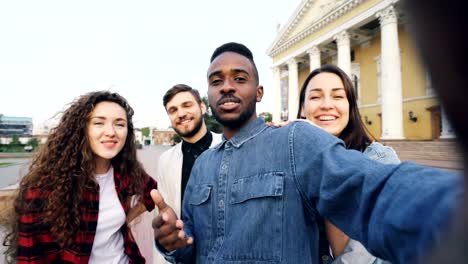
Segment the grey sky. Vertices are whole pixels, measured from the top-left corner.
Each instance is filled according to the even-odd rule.
[[[265,96],[257,111],[271,111],[273,103],[272,92],[271,59],[265,54],[276,35],[277,23],[285,24],[301,1],[297,0],[239,0],[235,1],[207,0],[191,1],[173,0],[169,1],[147,0],[130,1],[108,0],[92,0],[69,1],[62,0],[20,1],[0,0],[0,113],[11,116],[23,116],[32,117],[35,123],[42,122],[61,110],[76,97],[89,91],[110,89],[126,97],[135,110],[135,127],[152,126],[164,129],[170,125],[162,104],[162,94],[174,84],[184,83],[200,90],[202,94],[206,94],[206,71],[212,51],[218,46],[226,42],[233,41],[244,43],[253,51],[260,75],[260,80],[265,88]]]

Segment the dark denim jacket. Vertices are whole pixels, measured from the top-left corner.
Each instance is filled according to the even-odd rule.
[[[257,119],[243,128],[234,137],[203,153],[196,161],[187,187],[183,204],[184,229],[188,235],[194,237],[194,245],[165,255],[168,260],[181,262],[195,250],[197,263],[290,263],[321,263],[318,251],[318,232],[316,218],[319,214],[328,219],[351,237],[362,242],[373,255],[390,260],[394,263],[412,263],[426,252],[429,244],[440,232],[451,217],[461,193],[460,177],[444,172],[407,163],[396,165],[386,165],[373,161],[358,151],[346,150],[341,140],[304,122],[297,122],[282,128],[267,127],[261,119]]]

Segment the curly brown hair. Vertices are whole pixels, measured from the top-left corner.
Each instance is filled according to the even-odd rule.
[[[132,195],[136,195],[141,200],[143,193],[145,180],[148,175],[137,160],[134,130],[132,120],[133,110],[124,98],[118,94],[107,91],[99,91],[86,94],[78,98],[65,110],[57,127],[52,130],[45,145],[40,149],[34,158],[27,174],[20,182],[17,196],[14,202],[14,214],[11,225],[11,230],[6,237],[4,243],[7,247],[6,255],[13,260],[16,256],[18,233],[17,224],[20,216],[32,210],[41,210],[43,224],[50,226],[50,230],[57,243],[63,248],[70,244],[80,225],[80,211],[79,206],[83,194],[88,190],[96,188],[94,173],[95,166],[93,153],[91,149],[87,135],[87,126],[90,115],[97,104],[104,101],[116,103],[126,110],[128,132],[124,147],[111,161],[112,166],[124,177],[131,175],[131,181],[127,191]],[[31,188],[38,188],[42,191],[49,193],[47,201],[43,205],[32,204],[31,200],[25,198],[27,193]]]

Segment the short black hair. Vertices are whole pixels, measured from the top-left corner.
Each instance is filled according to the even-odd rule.
[[[223,53],[228,52],[233,52],[245,57],[250,61],[253,67],[255,76],[255,79],[258,85],[259,81],[259,76],[257,68],[255,63],[254,60],[252,52],[245,45],[238,43],[234,42],[230,42],[222,45],[215,49],[210,59],[210,63],[212,63],[217,57]]]
[[[183,84],[179,84],[175,85],[167,91],[163,97],[163,104],[165,108],[169,101],[176,95],[181,92],[190,92],[194,97],[199,104],[203,103],[202,102],[199,92],[191,87],[187,85]]]

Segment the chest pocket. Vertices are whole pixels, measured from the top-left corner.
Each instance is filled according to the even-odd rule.
[[[282,248],[284,199],[283,195],[284,189],[284,172],[269,172],[235,180],[231,185],[229,197],[230,210],[226,218],[228,228],[230,228],[230,236],[228,246],[231,249],[222,257],[226,260],[237,261],[241,260],[260,261],[280,261],[282,256]]]
[[[189,199],[189,203],[192,208],[192,217],[193,223],[195,227],[193,231],[195,236],[197,240],[197,245],[196,249],[198,255],[207,256],[210,247],[212,243],[212,186],[207,184],[195,185]]]
[[[232,188],[230,199],[230,203],[233,204],[241,203],[251,199],[266,197],[273,197],[282,196],[283,194],[284,177],[282,173],[278,172],[273,172],[271,173],[263,174],[237,180],[233,183]]]

